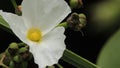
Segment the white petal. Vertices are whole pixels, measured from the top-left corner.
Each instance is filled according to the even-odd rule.
[[[10,27],[12,30],[19,38],[19,40],[20,38],[23,42],[26,37],[26,33],[25,33],[27,30],[26,26],[28,25],[25,25],[25,24],[21,16],[18,16],[14,14],[0,11],[0,15],[6,20],[4,21],[8,21],[7,22],[10,26]]]
[[[71,11],[67,3],[63,0],[33,0],[35,1],[31,0],[23,0],[22,6],[23,6],[22,12],[23,10],[23,15],[26,19],[31,21],[33,24],[34,25],[38,27],[42,30],[43,34],[45,34],[51,30],[52,29],[66,17]]]
[[[39,66],[39,68],[45,68],[45,66],[48,66],[58,63],[58,60],[61,58],[66,47],[64,43],[65,38],[64,31],[65,29],[62,27],[58,27],[54,29],[48,33],[43,37],[43,39],[39,45],[36,45],[30,46],[30,50],[32,53],[34,57],[35,61],[35,64],[36,62]]]

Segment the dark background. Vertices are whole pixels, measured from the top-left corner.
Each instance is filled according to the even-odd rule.
[[[66,44],[68,49],[69,49],[81,56],[85,58],[94,63],[96,63],[97,58],[100,51],[106,41],[118,27],[114,28],[108,29],[104,32],[97,33],[93,30],[96,28],[92,28],[91,21],[91,16],[92,16],[90,8],[93,4],[99,3],[105,0],[83,0],[83,4],[85,4],[81,7],[83,8],[77,9],[72,10],[72,12],[83,13],[87,16],[87,24],[82,30],[84,34],[84,36],[82,36],[81,32],[77,32],[72,30],[68,28],[68,30],[67,28],[65,32],[66,38],[65,42]],[[9,44],[9,43],[14,42],[20,42],[20,40],[15,36],[1,29],[0,30],[0,52],[2,52],[6,49]],[[0,9],[1,9],[8,12],[13,12],[14,14],[14,9],[10,1],[11,0],[0,0]],[[71,65],[68,64],[61,60],[60,59],[60,63],[64,66],[66,67],[64,68],[69,67],[71,68]],[[17,4],[21,4],[21,0],[16,0],[17,2]],[[70,0],[66,0],[67,2]]]

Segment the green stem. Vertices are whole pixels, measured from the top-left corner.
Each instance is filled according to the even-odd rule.
[[[64,26],[62,27],[68,28],[67,22],[62,22],[64,23],[61,23],[56,27],[60,26]]]
[[[58,63],[57,66],[60,68],[65,68],[63,66]]]
[[[16,9],[18,7],[16,1],[15,0],[11,0],[12,3],[14,8]]]
[[[53,66],[49,66],[46,68],[56,68]]]
[[[4,67],[5,68],[10,68],[8,66],[3,63],[3,61],[5,57],[5,53],[1,53],[0,56],[0,66]]]
[[[63,60],[68,63],[73,65],[74,66],[78,68],[100,68],[96,66],[96,65],[85,59],[71,51],[67,49],[66,49],[62,58],[62,60]]]

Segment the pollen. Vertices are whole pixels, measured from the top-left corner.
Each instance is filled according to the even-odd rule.
[[[42,34],[40,30],[41,29],[35,28],[30,28],[27,33],[27,38],[32,41],[35,42],[40,42],[42,38]]]

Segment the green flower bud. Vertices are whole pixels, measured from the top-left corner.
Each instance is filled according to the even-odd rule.
[[[79,15],[80,20],[81,24],[81,28],[84,28],[82,27],[86,26],[86,22],[87,22],[85,14],[82,13],[80,14]]]
[[[18,49],[18,44],[14,42],[10,44],[9,47],[9,48],[14,49]]]
[[[17,52],[19,47],[18,47],[17,43],[14,42],[10,44],[8,48],[8,51],[12,57],[13,56],[16,55]]]
[[[22,15],[22,13],[21,8],[22,8],[20,4],[15,10],[15,13],[20,16]]]
[[[67,20],[68,28],[69,26],[72,30],[76,31],[80,31],[86,24],[86,16],[84,14],[80,14],[75,13],[71,14],[71,15]]]
[[[23,47],[21,48],[20,48],[18,52],[20,53],[24,53],[29,50],[27,49],[29,48]]]
[[[20,63],[22,60],[22,58],[18,55],[17,55],[13,57],[13,61],[17,62],[15,63]]]
[[[19,48],[27,46],[27,44],[23,43],[18,43]]]
[[[78,0],[70,0],[70,7],[73,8],[77,7],[78,3]]]
[[[28,48],[24,47],[23,47],[19,49],[19,53],[22,59],[25,60],[29,60],[29,58],[31,55],[29,51],[28,52]]]
[[[12,61],[10,61],[9,68],[15,68],[14,62]]]
[[[83,4],[82,0],[70,0],[70,7],[73,9],[77,8],[77,9],[81,7]]]
[[[86,18],[85,14],[81,13],[80,12],[79,17],[82,18],[86,19]]]

